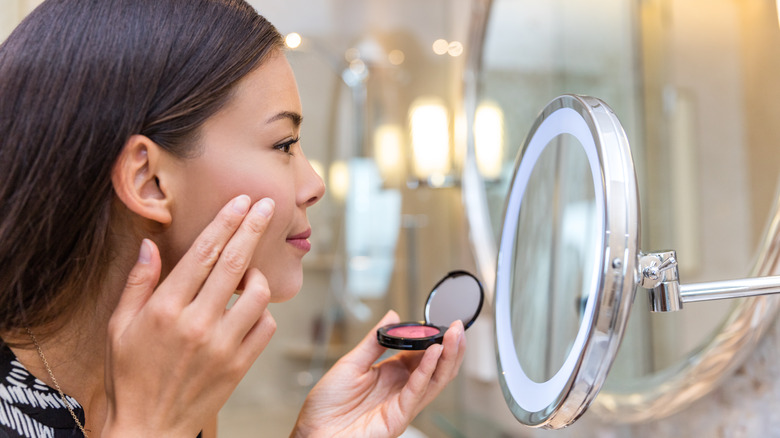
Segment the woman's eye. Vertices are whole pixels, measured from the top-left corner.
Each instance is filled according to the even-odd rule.
[[[297,137],[291,140],[275,145],[274,148],[275,149],[282,151],[285,153],[292,155],[290,151],[291,151],[291,147],[295,144],[300,141],[300,137]]]

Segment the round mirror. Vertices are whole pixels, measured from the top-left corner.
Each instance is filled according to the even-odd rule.
[[[563,365],[577,337],[588,296],[595,285],[591,265],[598,255],[596,238],[601,220],[596,211],[596,197],[591,169],[585,150],[575,135],[562,133],[551,138],[546,145],[535,144],[542,149],[528,178],[516,226],[511,277],[511,320],[515,347],[520,365],[532,381],[539,383],[549,380]],[[562,119],[578,115],[560,111],[557,118],[548,118],[545,123],[567,123]],[[529,343],[522,340],[536,338],[537,342]]]
[[[464,328],[470,327],[479,315],[483,302],[483,288],[479,281],[472,275],[464,271],[454,271],[445,276],[433,289],[428,298],[425,308],[425,320],[430,324],[442,327],[447,327],[453,322],[459,319],[463,322]]]
[[[634,276],[639,234],[636,180],[627,140],[617,117],[604,102],[591,97],[564,95],[552,101],[536,119],[523,146],[510,186],[501,234],[496,275],[495,318],[500,382],[506,400],[516,418],[524,424],[549,428],[562,428],[578,418],[601,389],[623,334],[636,284]]]

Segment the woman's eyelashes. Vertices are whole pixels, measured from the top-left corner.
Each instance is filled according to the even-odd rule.
[[[274,149],[276,149],[284,152],[289,155],[293,155],[291,151],[292,146],[300,141],[300,137],[296,137],[285,142],[274,145]]]

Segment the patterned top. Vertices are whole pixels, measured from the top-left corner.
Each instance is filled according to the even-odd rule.
[[[84,436],[78,428],[58,392],[33,376],[17,359],[11,349],[0,340],[0,438],[83,438]],[[74,398],[66,395],[68,402],[83,425],[85,422],[84,410]]]
[[[11,349],[0,338],[0,438],[84,438],[84,434],[78,428],[56,389],[50,387],[35,377],[20,363]],[[85,414],[81,405],[72,397],[65,395],[68,402],[81,423],[85,425]],[[198,433],[198,438],[202,438],[202,433]]]

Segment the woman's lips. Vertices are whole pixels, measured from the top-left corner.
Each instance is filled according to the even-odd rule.
[[[307,230],[301,233],[289,237],[285,240],[293,246],[305,252],[310,251],[311,247],[311,243],[307,240],[311,235],[311,229],[307,229]]]

